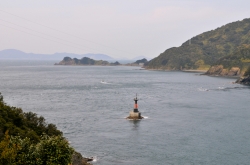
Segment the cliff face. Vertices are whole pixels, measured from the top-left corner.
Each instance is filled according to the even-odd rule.
[[[209,69],[210,66],[215,64],[216,61],[222,57],[233,53],[234,50],[239,46],[243,44],[250,44],[250,19],[244,19],[244,20],[231,23],[218,28],[214,30],[209,31],[196,36],[183,43],[180,47],[175,47],[168,49],[157,57],[148,62],[145,66],[146,69],[175,70],[192,69]]]
[[[78,152],[74,152],[72,156],[72,165],[93,165],[89,163],[88,162],[88,158],[81,157],[83,156],[79,153]]]
[[[229,69],[226,69],[222,66],[224,65],[215,65],[217,66],[212,66],[206,73],[206,75],[219,76],[240,76],[240,72],[242,70],[238,67],[233,67]]]
[[[250,76],[245,76],[247,77],[242,77],[237,80],[236,81],[235,83],[246,85],[250,85]]]

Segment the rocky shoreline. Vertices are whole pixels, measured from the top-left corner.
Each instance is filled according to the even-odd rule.
[[[245,76],[247,77],[241,77],[237,80],[234,82],[236,83],[244,85],[250,85],[250,76]]]
[[[241,73],[241,69],[238,67],[231,67],[230,69],[226,69],[222,66],[224,65],[217,65],[210,67],[210,69],[204,74],[206,75],[213,76],[232,77],[239,77]]]
[[[86,158],[82,157],[82,155],[80,153],[76,152],[74,152],[72,156],[72,165],[93,165],[89,163],[88,162],[89,158]]]

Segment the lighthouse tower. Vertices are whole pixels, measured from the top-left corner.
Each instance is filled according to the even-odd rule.
[[[138,110],[138,106],[137,101],[138,103],[137,95],[136,93],[136,98],[134,98],[135,103],[134,106],[134,112],[140,112]]]
[[[134,109],[131,111],[130,112],[128,117],[127,118],[127,119],[131,119],[135,120],[139,119],[143,119],[143,117],[142,117],[140,112],[138,110],[138,105],[137,101],[138,103],[137,95],[136,93],[136,98],[134,98],[135,103],[134,104]]]

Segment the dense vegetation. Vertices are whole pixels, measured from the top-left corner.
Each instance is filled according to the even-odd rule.
[[[157,57],[148,62],[145,66],[148,69],[178,70],[191,69],[208,69],[212,65],[214,65],[216,61],[222,57],[233,53],[238,46],[245,44],[250,44],[250,19],[244,19],[244,20],[231,23],[228,24],[214,30],[209,31],[196,36],[185,42],[179,47],[175,47],[168,49]]]
[[[4,136],[4,133],[8,130],[10,135],[16,136],[20,136],[22,138],[28,137],[31,141],[37,142],[40,141],[42,133],[51,136],[56,135],[54,136],[61,135],[62,135],[62,132],[58,130],[54,124],[47,124],[42,116],[38,117],[37,114],[30,112],[23,112],[21,108],[13,107],[6,105],[3,100],[3,97],[0,92],[0,140],[2,140]]]
[[[64,57],[64,59],[56,65],[120,65],[120,63],[116,61],[115,63],[109,63],[108,61],[98,60],[94,60],[87,57],[84,57],[80,59],[74,58],[73,59],[69,57]]]
[[[73,148],[70,147],[67,140],[62,136],[62,132],[58,130],[55,125],[51,124],[47,124],[42,116],[38,117],[37,114],[30,112],[24,113],[21,108],[12,107],[8,105],[3,101],[3,97],[0,92],[0,165],[23,165],[27,164],[32,165],[67,165],[78,160],[78,164],[85,165],[89,164],[85,161],[84,161],[80,154],[75,152]]]
[[[37,143],[33,143],[29,138],[22,138],[19,136],[9,136],[8,131],[6,131],[4,139],[0,143],[0,165],[26,165],[24,164],[32,165],[56,165],[60,164],[63,165],[67,165],[71,163],[72,155],[74,151],[69,145],[67,140],[61,136],[54,136],[50,137],[46,135],[41,136],[41,140]]]
[[[238,67],[242,70],[245,71],[247,69],[250,64],[250,45],[245,44],[240,46],[235,50],[235,52],[230,55],[226,56],[225,56],[221,58],[217,61],[216,61],[215,65],[222,65],[224,69],[229,69],[233,67]]]

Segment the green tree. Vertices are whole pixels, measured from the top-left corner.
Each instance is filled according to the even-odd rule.
[[[13,107],[8,105],[3,101],[3,97],[0,92],[0,139],[1,141],[4,137],[4,133],[8,130],[9,135],[15,136],[19,136],[24,139],[26,137],[30,138],[31,142],[38,143],[40,140],[41,135],[44,133],[50,136],[55,136],[62,135],[62,132],[58,130],[56,126],[54,124],[50,124],[46,123],[44,118],[41,116],[39,117],[36,113],[28,112],[23,112],[21,108]]]
[[[16,163],[15,164],[15,159],[17,155],[17,152],[20,147],[20,146],[13,143],[11,143],[11,139],[8,133],[8,131],[6,131],[4,139],[0,142],[0,164],[3,165],[15,165]]]
[[[46,135],[45,134],[40,142],[40,143],[37,144],[36,148],[35,155],[37,155],[37,159],[40,163],[42,165],[44,164],[49,165],[56,165],[60,164],[63,165],[67,165],[71,163],[72,153],[73,155],[74,149],[69,146],[68,142],[64,137],[60,136],[56,136],[50,137]]]
[[[36,144],[32,144],[29,138],[25,138],[23,139],[19,136],[9,136],[8,131],[7,131],[4,138],[0,144],[0,164],[3,165],[27,165],[25,164],[32,165],[69,165],[72,161],[72,157],[74,150],[69,146],[68,142],[64,137],[60,136],[56,136],[50,137],[46,135],[43,135],[40,142]]]

